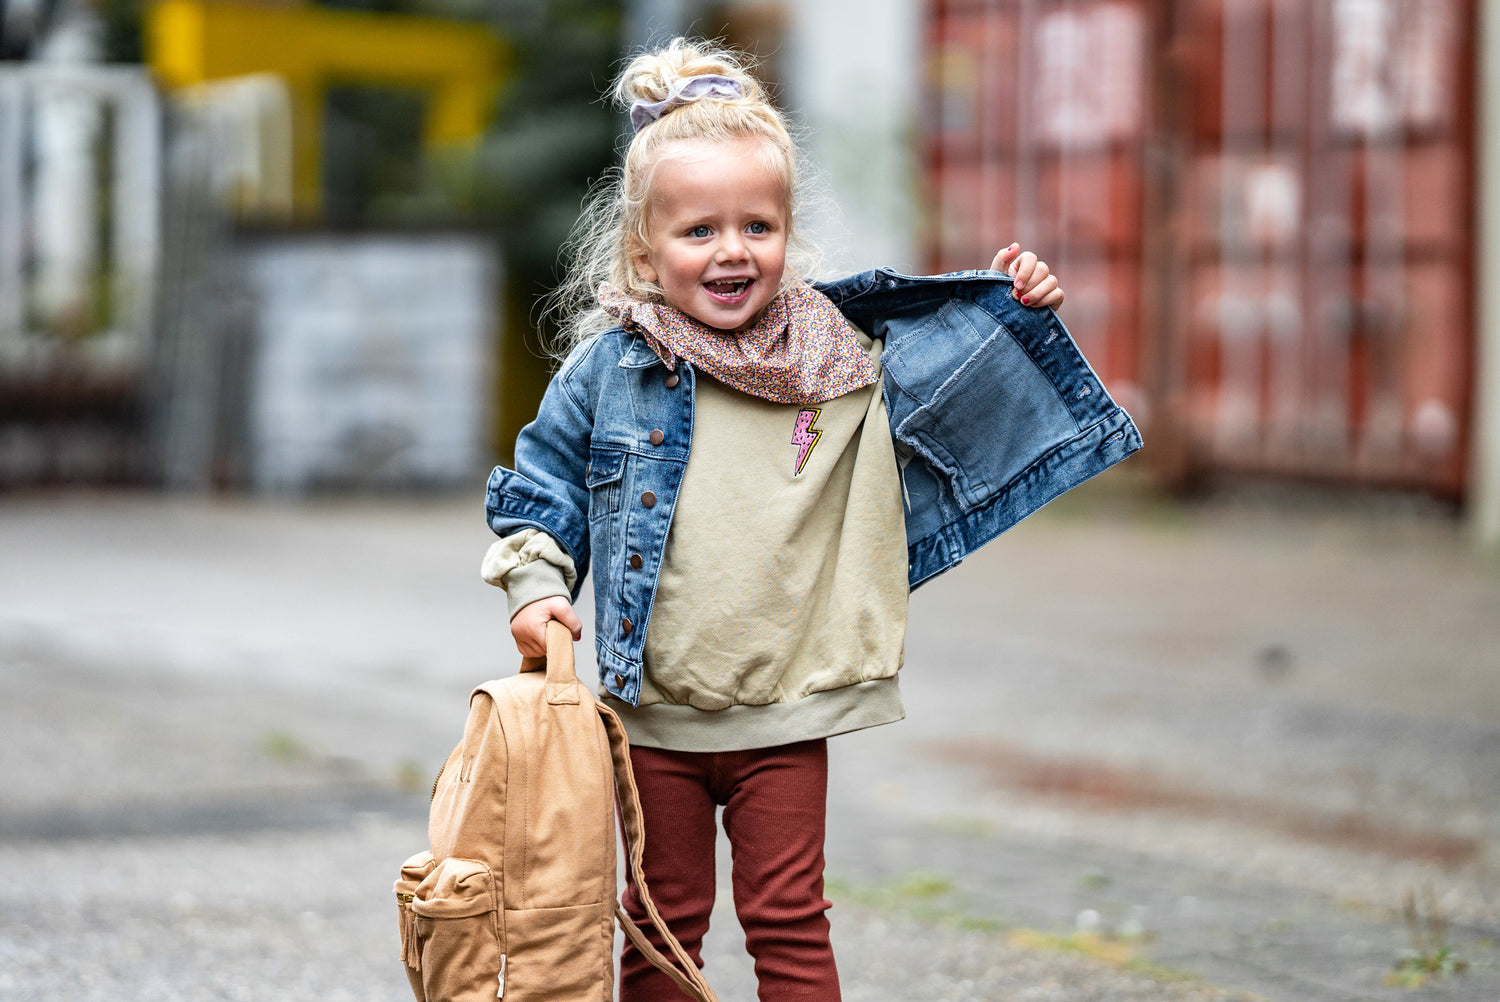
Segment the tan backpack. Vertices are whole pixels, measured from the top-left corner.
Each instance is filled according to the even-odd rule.
[[[652,904],[641,870],[643,828],[624,730],[615,714],[576,679],[570,631],[555,620],[547,625],[548,657],[524,659],[518,676],[486,683],[473,691],[463,740],[449,756],[434,786],[428,827],[432,849],[408,858],[396,883],[403,963],[418,1002],[478,1002],[501,998],[516,1002],[569,1002],[613,999],[613,946],[615,917],[636,946],[690,996],[703,1002],[718,1001]],[[649,917],[674,954],[677,964],[657,951],[621,909],[616,895],[615,806],[617,794],[628,861]]]

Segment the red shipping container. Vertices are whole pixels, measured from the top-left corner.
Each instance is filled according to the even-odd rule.
[[[966,267],[1002,241],[1018,237],[1054,264],[1069,295],[1064,317],[1108,384],[1140,400],[1131,409],[1170,421],[1187,473],[1220,469],[1420,487],[1451,496],[1463,488],[1473,347],[1472,50],[1476,6],[1464,0],[1180,0],[1166,10],[1141,0],[1070,0],[1010,4],[934,2],[928,40],[944,97],[925,138],[933,202],[929,255],[942,267]]]
[[[1054,223],[1048,246],[1057,246],[1107,249],[1112,254],[1137,254],[1141,243],[1141,179],[1136,150],[1126,149],[1110,152],[1050,158],[1039,167],[1038,206],[1041,216]]]

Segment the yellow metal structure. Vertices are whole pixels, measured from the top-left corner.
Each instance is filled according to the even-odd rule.
[[[424,142],[428,150],[473,144],[485,130],[492,96],[506,69],[506,51],[501,41],[483,26],[409,16],[332,10],[314,7],[281,7],[214,0],[161,0],[149,9],[147,21],[147,60],[165,86],[180,87],[243,74],[271,72],[285,78],[293,99],[293,197],[298,214],[315,215],[321,204],[321,166],[325,90],[331,85],[398,86],[425,91],[429,96]]]

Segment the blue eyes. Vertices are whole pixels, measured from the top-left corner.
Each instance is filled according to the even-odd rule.
[[[703,239],[712,235],[712,228],[707,225],[699,225],[687,230],[686,236],[696,239]],[[760,221],[750,223],[746,227],[746,231],[753,235],[765,235],[771,232],[770,224]]]

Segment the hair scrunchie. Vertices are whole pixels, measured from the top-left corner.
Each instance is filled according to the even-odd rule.
[[[629,110],[629,117],[634,132],[638,132],[647,125],[659,119],[670,110],[706,96],[737,98],[743,96],[743,87],[737,80],[720,75],[696,75],[679,79],[669,89],[667,97],[660,101],[650,102],[639,99],[633,102]]]

